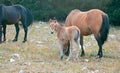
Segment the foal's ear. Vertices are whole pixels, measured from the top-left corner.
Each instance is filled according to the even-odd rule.
[[[57,20],[54,20],[55,23],[57,23]]]
[[[50,22],[53,20],[50,18],[49,21]]]

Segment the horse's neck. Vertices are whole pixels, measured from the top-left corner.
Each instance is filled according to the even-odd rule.
[[[58,23],[55,28],[55,30],[58,34],[63,28],[63,26],[62,26]]]
[[[60,40],[64,40],[62,41],[67,40],[66,28],[63,26],[59,25],[58,27],[57,25],[57,32],[56,30],[57,34],[57,38]]]

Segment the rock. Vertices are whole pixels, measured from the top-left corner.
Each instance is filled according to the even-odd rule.
[[[37,44],[43,44],[43,42],[39,41],[37,41]]]
[[[88,70],[88,68],[86,66],[82,68],[82,72],[84,70]]]
[[[97,73],[100,71],[98,70],[93,71],[96,73]]]
[[[24,71],[22,69],[18,72],[20,73],[24,73]]]
[[[89,60],[88,59],[84,59],[85,62],[89,62]]]
[[[39,24],[45,24],[47,22],[39,21]]]
[[[112,40],[116,39],[116,35],[111,34],[107,36],[110,38],[108,39]]]
[[[12,57],[12,58],[16,59],[14,58],[19,58],[20,60],[20,55],[16,53],[17,54],[13,54]]]
[[[91,35],[91,39],[94,40],[95,40],[94,35]]]
[[[9,61],[10,63],[15,62],[15,61],[12,57]]]
[[[89,47],[90,45],[91,47],[91,43],[89,42],[86,43],[88,44],[84,44]]]
[[[36,25],[35,28],[37,29],[41,28],[40,27]]]

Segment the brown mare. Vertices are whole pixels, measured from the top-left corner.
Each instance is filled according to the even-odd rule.
[[[71,57],[73,48],[73,43],[75,40],[77,52],[76,53],[75,59],[77,59],[80,51],[80,47],[78,39],[79,39],[80,35],[80,31],[78,27],[74,26],[66,27],[59,24],[56,19],[52,20],[52,19],[49,20],[51,32],[53,35],[54,30],[57,34],[57,37],[60,45],[59,50],[60,48],[60,59],[62,59],[64,54],[65,49],[66,51],[66,47],[68,47],[69,49],[69,55],[66,61],[69,61]],[[69,42],[71,44],[68,46],[65,45],[68,45]],[[70,48],[69,47],[70,45]]]
[[[82,50],[81,56],[84,56],[85,54],[83,46],[83,36],[88,36],[86,35],[94,34],[94,36],[98,44],[99,48],[98,55],[97,53],[98,58],[102,58],[103,55],[102,50],[102,46],[107,39],[109,31],[109,19],[107,14],[102,11],[97,9],[93,9],[85,12],[83,12],[77,9],[75,9],[71,11],[68,15],[65,22],[65,26],[70,26],[74,25],[78,27],[79,28],[81,32],[80,37],[80,42]]]

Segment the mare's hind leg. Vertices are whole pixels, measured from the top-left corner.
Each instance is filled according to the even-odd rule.
[[[19,30],[20,30],[18,23],[15,24],[16,33],[15,37],[13,41],[14,42],[16,42],[18,39]]]
[[[82,48],[81,56],[84,56],[85,54],[83,46],[83,36],[80,36],[80,40],[81,50]]]
[[[99,48],[98,55],[97,53],[98,58],[102,58],[103,54],[102,51],[102,47],[103,43],[101,39],[100,38],[96,38]]]
[[[4,40],[2,41],[6,41],[6,25],[3,25],[3,30]]]

